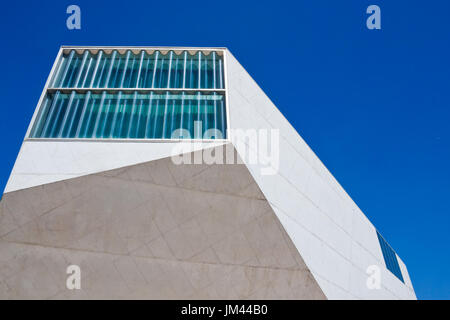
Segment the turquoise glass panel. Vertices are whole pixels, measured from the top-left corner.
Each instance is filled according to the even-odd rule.
[[[226,117],[224,96],[222,92],[209,91],[195,92],[187,91],[173,92],[165,91],[141,93],[137,91],[132,92],[116,91],[112,92],[102,91],[93,91],[82,92],[57,90],[46,95],[39,111],[31,133],[31,138],[86,138],[109,139],[145,139],[198,138],[215,139],[226,138]],[[129,79],[133,79],[131,71]]]
[[[54,76],[50,84],[50,88],[151,88],[224,89],[223,56],[221,52],[211,51],[206,52],[178,51],[169,50],[164,52],[156,50],[150,53],[143,50],[138,52],[129,50],[110,50],[106,52],[102,50],[93,51],[87,50],[81,53],[75,50],[66,50],[59,62]]]

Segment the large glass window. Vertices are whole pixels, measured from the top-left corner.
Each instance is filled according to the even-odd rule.
[[[399,265],[396,254],[389,244],[388,244],[378,231],[377,230],[377,235],[383,255],[387,269],[391,271],[397,278],[403,282],[405,282],[404,281]]]
[[[56,90],[55,92],[47,93],[31,133],[31,138],[100,138],[145,139],[218,139],[225,138],[226,120],[224,97],[223,92],[169,92],[169,91],[141,93],[137,91],[131,93],[120,91],[111,93],[106,91],[78,93],[74,91],[66,91]]]
[[[205,50],[168,50],[140,49],[83,49],[64,49],[60,57],[42,103],[36,116],[29,138],[143,139],[226,139],[226,113],[224,83],[223,51]]]
[[[125,50],[120,52],[116,50],[97,50],[92,53],[89,49],[80,54],[77,50],[71,50],[64,53],[58,65],[57,71],[51,82],[50,87],[55,88],[183,88],[224,89],[223,72],[223,58],[221,52],[211,51],[206,52],[198,51],[154,51],[148,52],[144,50],[138,51]]]

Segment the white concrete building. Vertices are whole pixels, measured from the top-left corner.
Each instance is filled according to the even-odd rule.
[[[417,299],[405,265],[300,136],[229,51],[221,48],[90,47],[61,47],[27,132],[0,204],[0,298],[13,299],[17,298],[220,299]],[[241,160],[239,164],[203,163],[174,163],[174,156],[183,154],[194,160],[205,153],[221,160],[230,154]],[[79,265],[83,273],[81,290],[67,290],[66,285],[66,267],[73,264]],[[269,145],[272,157],[267,158],[267,150],[252,141],[253,130],[274,139]]]

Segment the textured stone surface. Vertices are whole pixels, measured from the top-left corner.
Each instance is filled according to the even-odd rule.
[[[169,158],[21,190],[5,194],[0,204],[0,298],[6,299],[196,299],[325,299],[322,292],[244,164],[228,165],[175,165]],[[69,290],[65,287],[67,265],[80,265],[82,290]]]

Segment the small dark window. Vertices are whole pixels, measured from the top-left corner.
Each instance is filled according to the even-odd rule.
[[[384,239],[378,231],[377,230],[377,234],[378,238],[382,251],[385,262],[387,269],[391,271],[397,278],[403,282],[405,282],[404,281],[399,265],[396,254],[391,247]]]

